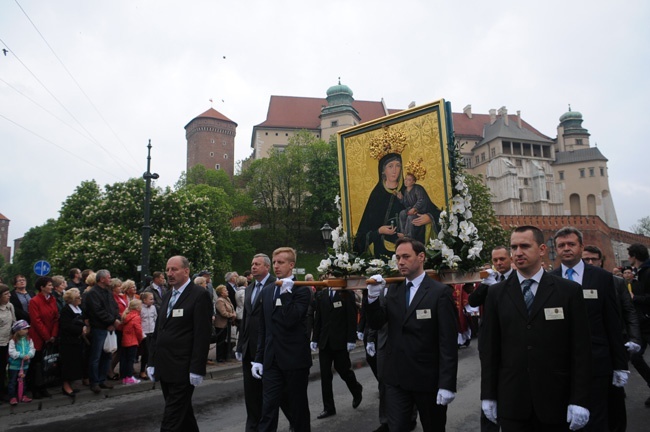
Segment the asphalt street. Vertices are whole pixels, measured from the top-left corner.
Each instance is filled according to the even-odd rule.
[[[117,394],[118,389],[109,391],[106,398],[80,399],[77,403],[3,416],[0,420],[0,430],[10,430],[14,432],[38,431],[59,432],[91,431],[96,432],[158,431],[163,407],[163,398],[159,389],[151,390],[151,384],[140,386],[140,391]],[[352,354],[358,380],[364,387],[364,399],[358,409],[351,408],[352,398],[342,380],[335,376],[334,387],[338,415],[318,421],[315,417],[323,410],[317,361],[313,367],[308,391],[313,431],[365,432],[374,430],[378,425],[378,394],[376,381],[370,369],[365,363],[363,351],[359,348]],[[196,390],[193,398],[196,416],[202,431],[242,432],[244,428],[245,416],[243,388],[240,368],[233,365],[227,373],[222,373],[219,378],[207,380]],[[479,431],[480,367],[476,348],[473,343],[469,348],[459,350],[458,392],[456,399],[449,407],[447,431]],[[650,392],[634,370],[627,387],[629,424],[628,431],[635,432],[646,431],[650,416],[650,409],[643,405]],[[288,431],[288,423],[281,413],[278,431]],[[419,423],[415,431],[422,431]]]

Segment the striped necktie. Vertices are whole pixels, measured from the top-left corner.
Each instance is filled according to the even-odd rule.
[[[521,284],[523,294],[528,313],[530,313],[530,310],[534,299],[534,295],[531,289],[531,288],[533,281],[532,279],[525,279]]]
[[[176,289],[174,289],[172,293],[172,295],[168,305],[167,316],[168,317],[169,317],[174,306],[177,300],[178,294],[179,296],[179,291]]]

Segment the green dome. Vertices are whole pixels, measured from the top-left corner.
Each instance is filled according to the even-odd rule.
[[[342,85],[339,79],[339,81],[338,85],[335,85],[329,88],[326,93],[328,97],[331,96],[344,93],[352,97],[353,93],[351,89],[346,85]]]
[[[571,111],[570,105],[569,107],[569,111],[563,114],[559,119],[561,123],[567,120],[582,120],[582,117],[583,118],[581,113],[576,111]]]

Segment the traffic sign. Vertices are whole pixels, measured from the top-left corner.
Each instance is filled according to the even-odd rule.
[[[45,276],[50,273],[51,267],[50,263],[44,260],[42,260],[35,263],[33,269],[35,274],[39,276]]]

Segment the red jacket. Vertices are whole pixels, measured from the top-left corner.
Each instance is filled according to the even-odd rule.
[[[124,347],[138,346],[143,339],[143,335],[141,323],[140,311],[136,310],[131,310],[124,319],[122,325],[122,338],[121,345]]]
[[[42,350],[44,343],[53,337],[57,337],[59,329],[59,313],[55,297],[51,296],[47,300],[44,294],[39,293],[30,300],[28,308],[30,319],[29,337],[34,341],[34,346],[37,351]]]

